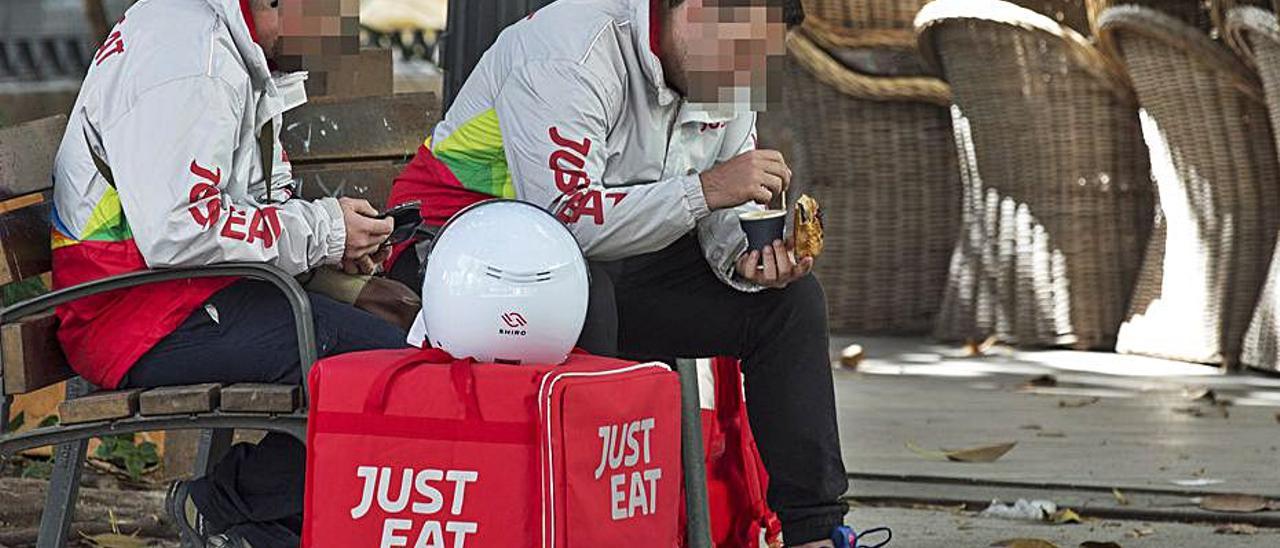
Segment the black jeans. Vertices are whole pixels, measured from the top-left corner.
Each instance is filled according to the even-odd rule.
[[[779,514],[787,544],[798,544],[830,538],[833,529],[842,523],[848,506],[839,500],[848,486],[840,451],[829,354],[825,297],[820,283],[810,275],[782,289],[748,293],[731,288],[717,278],[705,259],[695,236],[689,235],[660,251],[619,261],[592,264],[592,285],[587,324],[579,344],[591,352],[640,359],[668,359],[680,357],[734,356],[742,360],[749,420],[770,478],[767,502]]]
[[[250,382],[297,384],[302,380],[294,321],[286,299],[273,285],[256,281],[240,281],[213,295],[202,309],[195,311],[178,329],[162,340],[129,369],[121,388],[144,388],[182,384]],[[191,494],[212,533],[230,531],[243,536],[256,548],[298,547],[303,508],[305,447],[289,435],[271,433],[258,444],[236,444],[208,476],[192,481]],[[310,294],[319,356],[324,357],[348,352],[405,346],[405,332],[363,311],[321,295]]]

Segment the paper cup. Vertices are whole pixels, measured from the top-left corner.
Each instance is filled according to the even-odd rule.
[[[786,216],[786,210],[764,210],[750,212],[739,215],[739,220],[742,228],[746,234],[748,241],[748,250],[762,250],[771,245],[773,241],[783,239]]]

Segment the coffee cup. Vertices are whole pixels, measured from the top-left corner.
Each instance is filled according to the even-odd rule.
[[[744,213],[739,215],[740,225],[746,234],[748,242],[748,251],[760,251],[771,245],[775,241],[783,238],[787,212],[783,210],[761,210]]]

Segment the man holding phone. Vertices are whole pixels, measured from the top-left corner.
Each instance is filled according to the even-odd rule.
[[[350,272],[373,272],[394,225],[363,200],[341,199],[302,200],[293,196],[291,169],[278,141],[283,100],[271,77],[267,59],[277,53],[282,21],[276,0],[169,0],[135,4],[114,28],[90,65],[58,152],[54,176],[53,280],[59,288],[148,268],[187,267],[229,262],[264,262],[296,275],[321,266],[342,266]],[[298,384],[301,380],[295,326],[286,298],[268,283],[245,280],[210,278],[153,284],[87,298],[59,308],[59,340],[73,369],[104,389],[243,382]],[[257,445],[236,445],[208,477],[172,486],[168,509],[187,546],[297,546],[302,507],[304,447],[288,436],[272,434]],[[404,331],[354,307],[314,294],[310,295],[319,355],[404,346]],[[283,5],[302,9],[302,0],[284,0]]]

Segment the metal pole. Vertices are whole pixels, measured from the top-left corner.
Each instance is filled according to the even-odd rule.
[[[701,415],[696,359],[679,359],[676,364],[681,386],[682,454],[686,500],[687,518],[687,548],[712,548],[704,451],[702,440]]]

